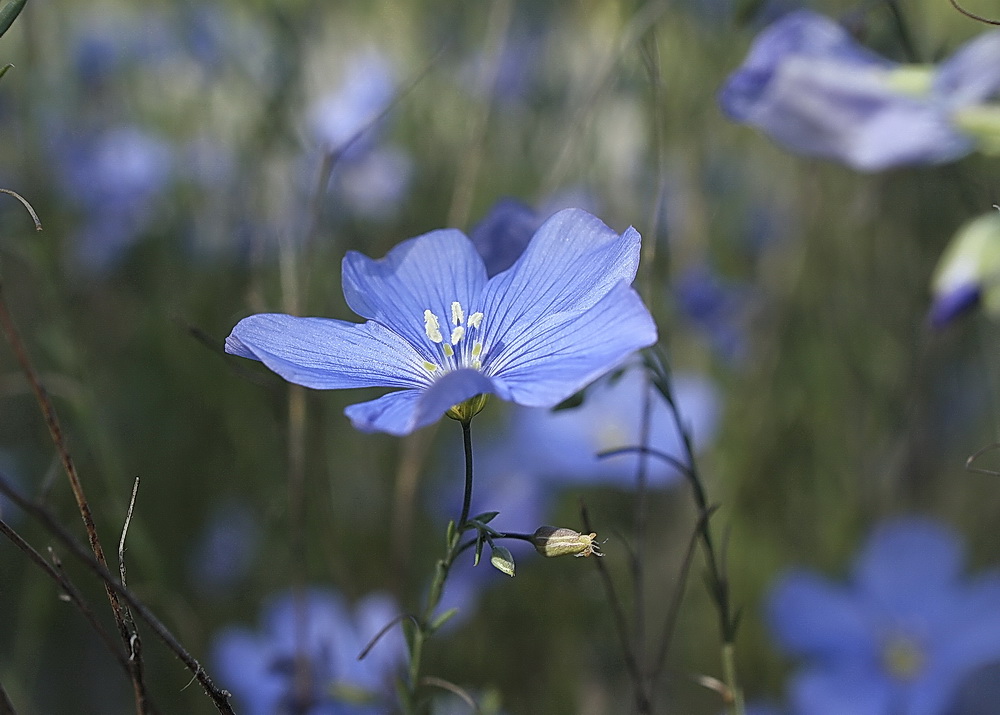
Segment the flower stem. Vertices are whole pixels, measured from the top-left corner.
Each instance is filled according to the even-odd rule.
[[[419,619],[415,621],[411,637],[409,641],[410,659],[404,711],[409,715],[417,715],[425,711],[418,697],[418,691],[421,680],[420,671],[425,642],[433,635],[432,620],[439,605],[449,571],[456,558],[465,548],[461,543],[461,534],[471,527],[467,524],[471,505],[473,477],[473,459],[470,420],[461,420],[463,432],[463,441],[465,456],[465,482],[462,511],[458,522],[448,528],[445,554],[436,563],[434,576],[429,589],[426,604]]]
[[[735,658],[735,648],[733,642],[724,642],[722,648],[721,654],[723,677],[730,696],[729,711],[730,715],[745,715],[745,703],[743,693],[737,681]]]

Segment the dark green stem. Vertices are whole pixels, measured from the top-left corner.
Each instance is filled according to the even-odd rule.
[[[473,478],[473,459],[470,420],[462,420],[463,438],[465,457],[465,482],[462,511],[458,522],[449,524],[445,555],[437,561],[433,578],[428,593],[427,601],[421,616],[415,623],[410,642],[410,658],[406,696],[404,708],[407,715],[417,715],[422,712],[418,691],[421,680],[420,671],[424,645],[434,632],[433,618],[440,602],[446,580],[452,565],[459,554],[476,541],[461,544],[461,536],[463,532],[472,527],[467,523],[471,506]]]

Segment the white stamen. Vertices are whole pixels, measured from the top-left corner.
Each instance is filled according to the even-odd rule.
[[[462,326],[457,326],[459,327],[454,328],[451,334],[451,339],[450,341],[452,345],[457,345],[463,337],[466,329]]]
[[[464,321],[464,312],[460,303],[456,301],[451,303],[452,322],[456,325],[461,325]]]
[[[435,343],[441,343],[443,340],[443,336],[440,329],[439,319],[429,309],[424,311],[425,333],[430,340]]]
[[[469,327],[474,328],[479,328],[484,316],[483,312],[477,312],[469,316],[467,323]]]

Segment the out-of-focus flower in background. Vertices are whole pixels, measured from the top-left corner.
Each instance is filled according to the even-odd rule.
[[[788,697],[794,712],[804,715],[944,715],[956,697],[964,680],[983,666],[1000,661],[1000,573],[991,570],[975,577],[964,577],[962,549],[958,536],[946,527],[929,519],[910,517],[887,521],[876,528],[857,558],[848,585],[836,584],[809,570],[795,570],[784,576],[773,589],[767,605],[768,622],[781,649],[807,661],[791,678]]]
[[[928,317],[930,324],[937,329],[943,327],[980,304],[990,316],[1000,316],[1000,211],[994,211],[967,222],[958,230],[939,260],[932,279],[932,302]]]
[[[388,108],[396,93],[396,73],[384,55],[372,49],[353,55],[346,63],[339,83],[314,101],[307,111],[310,135],[326,152],[346,154],[346,158],[360,155],[371,148],[373,137],[377,132],[377,119]]]
[[[220,595],[228,593],[241,584],[247,576],[256,557],[259,543],[259,521],[247,505],[236,501],[226,501],[215,507],[197,544],[190,566],[190,578],[195,588],[200,592],[213,595]]]
[[[226,341],[227,352],[260,361],[286,379],[311,388],[403,387],[378,399],[349,406],[345,412],[358,429],[403,435],[439,420],[451,407],[478,395],[490,395],[527,406],[554,406],[656,340],[656,326],[637,293],[630,286],[638,266],[640,239],[634,228],[619,235],[589,213],[570,209],[554,215],[540,228],[519,260],[507,271],[490,278],[472,242],[458,230],[439,230],[402,243],[379,261],[350,251],[343,262],[344,295],[350,308],[369,321],[363,324],[279,314],[258,314],[241,320]]]
[[[719,96],[722,109],[736,121],[757,127],[783,146],[797,153],[837,160],[861,171],[876,171],[902,165],[942,163],[959,158],[977,149],[977,138],[961,129],[963,111],[974,111],[979,117],[981,107],[1000,92],[1000,33],[987,33],[966,44],[947,60],[936,66],[908,65],[890,61],[862,47],[835,21],[810,11],[802,10],[790,13],[763,31],[754,43],[744,64],[729,77]]]
[[[706,265],[691,266],[681,274],[674,285],[673,294],[681,315],[700,333],[705,336],[713,351],[727,363],[738,363],[747,357],[750,347],[746,331],[749,314],[753,306],[754,293],[752,286],[725,280]]]
[[[674,416],[662,397],[649,385],[641,370],[634,367],[619,375],[603,379],[587,390],[582,405],[553,411],[535,408],[515,408],[510,415],[510,426],[502,441],[498,440],[485,447],[495,463],[508,463],[507,473],[520,471],[530,479],[544,483],[549,489],[598,484],[628,489],[634,487],[640,457],[634,453],[598,458],[599,453],[621,448],[641,446],[642,407],[647,395],[650,400],[649,447],[686,464],[687,458]],[[691,374],[677,374],[672,381],[683,426],[691,432],[695,449],[705,446],[714,436],[721,408],[719,393],[708,379]],[[647,457],[647,478],[650,486],[660,488],[679,483],[683,478],[676,468],[655,457]]]
[[[126,125],[93,132],[66,132],[56,141],[53,151],[58,184],[66,199],[77,207],[81,214],[81,226],[71,239],[71,253],[77,266],[98,274],[112,268],[152,224],[163,197],[171,183],[174,170],[171,146],[167,140],[137,126]]]
[[[370,594],[351,607],[334,591],[315,588],[280,595],[265,607],[260,632],[238,627],[227,628],[216,637],[213,648],[213,660],[222,685],[233,693],[242,711],[255,715],[272,715],[285,712],[306,715],[373,715],[386,712],[393,693],[393,681],[405,657],[405,643],[398,626],[388,630],[361,661],[357,658],[379,631],[397,617],[399,612],[391,598],[382,594]]]

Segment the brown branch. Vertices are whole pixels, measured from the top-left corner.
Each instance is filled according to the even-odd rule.
[[[90,507],[85,495],[74,463],[68,450],[55,409],[31,362],[25,345],[6,304],[0,286],[0,329],[9,343],[36,398],[68,479],[86,529],[91,549],[97,562],[107,571],[107,563],[96,528]],[[122,642],[130,650],[134,634],[127,626],[121,604],[114,589],[105,584],[105,589]],[[142,679],[141,667],[136,660],[132,660],[131,676],[135,693],[137,711],[142,715],[148,712],[144,706],[146,689]]]
[[[50,563],[4,521],[0,518],[0,532],[4,535],[52,579],[56,582],[65,594],[65,597],[77,607],[127,674],[131,673],[130,665],[117,643],[97,619],[80,592],[61,569],[61,564],[53,553],[54,566]]]
[[[0,477],[0,491],[25,511],[44,525],[46,529],[64,545],[75,557],[86,565],[102,579],[106,587],[116,592],[128,605],[178,657],[192,673],[223,715],[235,715],[229,701],[230,693],[217,687],[201,665],[181,644],[177,639],[141,601],[119,582],[115,578],[108,569],[87,552],[51,514],[47,509],[22,496]]]
[[[965,9],[955,0],[948,0],[955,10],[969,18],[982,23],[996,26],[1000,26],[1000,20],[993,20],[971,12]]]

